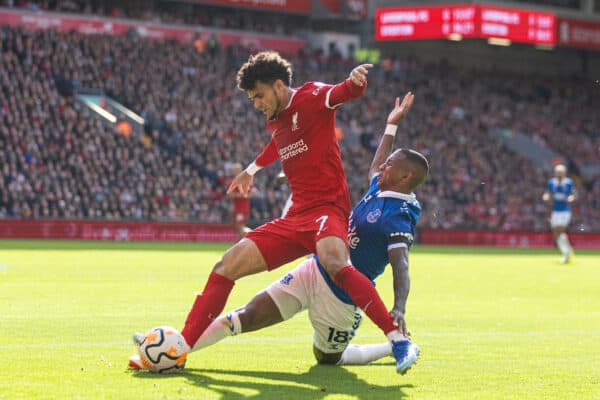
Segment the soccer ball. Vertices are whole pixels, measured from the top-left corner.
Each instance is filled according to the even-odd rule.
[[[161,326],[150,329],[145,335],[139,346],[139,350],[140,360],[143,366],[149,370],[156,373],[172,373],[183,369],[185,365],[187,355],[190,349],[185,340],[178,330],[169,326]]]

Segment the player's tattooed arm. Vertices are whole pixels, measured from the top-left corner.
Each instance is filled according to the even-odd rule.
[[[395,101],[395,106],[388,116],[386,130],[378,146],[370,167],[369,180],[378,172],[379,168],[386,160],[391,153],[392,150],[398,123],[407,115],[414,101],[414,94],[409,92],[404,97],[401,103],[398,96]]]
[[[410,288],[410,279],[408,267],[408,257],[409,251],[407,247],[397,247],[388,251],[389,258],[393,273],[394,302],[394,306],[390,312],[394,323],[402,334],[406,336],[408,331],[405,320],[405,315],[406,303]]]

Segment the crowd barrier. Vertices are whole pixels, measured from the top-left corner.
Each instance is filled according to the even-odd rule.
[[[239,238],[232,225],[224,224],[209,224],[182,222],[145,222],[123,221],[86,221],[52,220],[0,220],[0,239],[63,239],[125,241],[193,241],[234,242]],[[554,246],[551,232],[505,232],[462,230],[439,230],[425,229],[418,232],[419,243],[431,245],[508,247],[523,248],[545,248]],[[600,233],[569,232],[569,238],[575,248],[600,249]]]
[[[128,241],[192,241],[233,242],[238,239],[238,235],[234,229],[233,225],[221,224],[208,224],[177,222],[90,221],[54,220],[0,220],[0,238],[27,239],[66,239],[89,240]]]
[[[524,248],[545,248],[554,247],[553,235],[549,232],[507,232],[485,231],[463,230],[434,230],[428,229],[420,231],[420,243],[432,245],[475,246],[509,247]],[[576,248],[600,249],[600,233],[569,232],[569,239],[572,245]]]

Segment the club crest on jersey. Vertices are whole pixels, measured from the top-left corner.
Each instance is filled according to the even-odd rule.
[[[298,130],[299,129],[298,122],[298,112],[295,112],[292,116],[292,126],[291,130],[294,131]]]
[[[313,90],[312,94],[313,96],[317,96],[318,95],[321,88],[325,86],[325,84],[321,82],[315,82],[314,84],[316,88]]]
[[[375,223],[378,220],[382,213],[380,209],[375,209],[377,210],[372,211],[367,214],[367,222],[371,223]]]

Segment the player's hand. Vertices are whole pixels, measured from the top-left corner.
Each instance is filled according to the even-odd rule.
[[[350,73],[349,77],[353,84],[360,87],[364,86],[367,82],[368,69],[372,68],[374,64],[363,64],[354,68]]]
[[[549,193],[548,192],[544,192],[542,198],[542,199],[544,202],[548,202],[550,199],[551,198]]]
[[[243,171],[237,175],[232,181],[227,191],[227,196],[233,193],[238,192],[244,197],[248,197],[249,192],[253,182],[253,176],[248,174],[246,171]]]
[[[398,329],[406,338],[407,335],[407,329],[405,320],[404,315],[404,313],[396,309],[392,309],[390,312],[390,316],[392,317],[393,323]]]
[[[396,98],[395,103],[394,109],[390,113],[387,120],[387,124],[391,124],[396,125],[407,115],[409,111],[412,106],[414,99],[414,95],[412,92],[408,92],[404,97],[401,103],[399,97]]]

